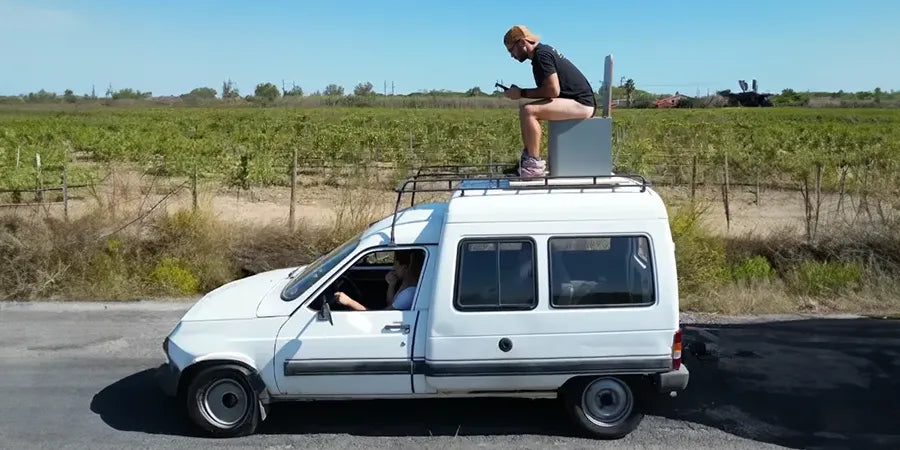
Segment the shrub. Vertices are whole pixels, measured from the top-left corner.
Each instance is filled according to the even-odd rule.
[[[207,213],[182,210],[169,215],[162,215],[154,221],[151,236],[145,243],[145,248],[154,253],[169,256],[180,261],[184,267],[198,279],[198,289],[204,291],[210,290],[236,278],[238,273],[231,256],[231,249],[235,236],[224,223],[217,221]]]
[[[198,292],[200,284],[200,280],[191,271],[190,267],[183,261],[177,258],[166,256],[158,263],[150,274],[149,279],[162,288],[163,292],[174,295],[190,295]]]
[[[676,260],[678,275],[679,290],[682,294],[687,293],[700,293],[715,288],[728,280],[728,269],[726,258],[725,242],[708,231],[702,224],[702,219],[705,209],[701,208],[698,203],[691,202],[681,207],[670,209],[670,224],[675,245]]]
[[[731,270],[732,279],[737,282],[751,284],[757,281],[770,279],[776,276],[776,272],[765,257],[760,255],[756,255],[742,260],[732,265]]]
[[[788,277],[789,284],[795,292],[812,296],[835,295],[860,288],[863,272],[862,265],[854,262],[832,261],[820,261],[806,260],[794,269]]]

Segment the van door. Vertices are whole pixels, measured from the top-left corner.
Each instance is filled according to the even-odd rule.
[[[422,286],[425,272],[429,269],[427,262],[427,249],[422,246],[408,247],[374,248],[357,257],[355,261],[336,275],[329,285],[316,294],[315,300],[299,308],[286,322],[277,334],[273,365],[277,384],[282,394],[300,396],[376,396],[407,395],[412,393],[413,342],[421,311],[419,303],[426,299]],[[402,259],[397,264],[424,265],[420,270],[411,310],[387,309],[387,274],[396,268],[394,258],[398,252],[418,254],[418,258]],[[336,291],[342,291],[367,309],[355,310],[330,301],[330,315],[321,314],[323,299],[333,299]]]
[[[411,393],[412,341],[418,315],[417,311],[333,311],[330,321],[320,319],[316,312],[303,307],[288,320],[277,336],[274,362],[276,379],[280,392],[289,395],[394,395]]]

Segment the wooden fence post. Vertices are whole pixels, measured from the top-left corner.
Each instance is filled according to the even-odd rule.
[[[761,169],[757,168],[756,175],[756,201],[757,207],[761,207],[761,191],[760,174],[760,170]]]
[[[696,183],[697,167],[697,158],[696,153],[692,159],[691,183],[691,200],[693,201],[695,198]]]
[[[198,203],[197,180],[197,167],[195,162],[193,170],[192,177],[191,182],[192,180],[192,201],[193,211],[196,212],[198,208]]]
[[[295,232],[295,207],[296,197],[297,175],[298,153],[297,148],[294,146],[291,174],[291,188],[290,197],[289,220],[289,232]]]
[[[36,172],[38,192],[38,197],[39,203],[43,203],[44,199],[44,189],[42,175],[42,167],[40,155],[41,154],[37,153],[35,155]]]
[[[730,231],[730,220],[729,197],[729,179],[728,158],[728,154],[726,151],[725,155],[724,176],[723,194],[723,198],[726,220],[726,226],[728,231]]]
[[[62,189],[63,199],[64,219],[67,224],[69,222],[68,203],[67,177],[67,164],[64,164],[63,168],[62,177]]]

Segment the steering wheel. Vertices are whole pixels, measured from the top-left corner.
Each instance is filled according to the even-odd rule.
[[[335,302],[334,294],[339,291],[343,292],[355,300],[360,301],[363,296],[361,291],[352,279],[345,276],[341,276],[321,293],[323,302],[327,302],[332,309],[340,309],[342,310],[350,308]],[[344,289],[340,288],[346,283],[351,289]]]

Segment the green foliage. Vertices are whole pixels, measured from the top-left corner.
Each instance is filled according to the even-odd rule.
[[[690,294],[701,293],[712,289],[726,282],[729,276],[726,258],[726,249],[724,240],[711,234],[702,224],[704,209],[695,203],[689,203],[676,207],[670,207],[670,225],[675,245],[675,251],[678,276],[679,292],[683,294]]]
[[[796,293],[817,296],[832,296],[859,289],[861,285],[863,270],[863,266],[857,262],[839,261],[823,261],[805,260],[792,270],[788,276],[788,280],[791,287]]]
[[[807,93],[800,93],[788,88],[787,89],[783,89],[780,95],[773,96],[772,101],[775,106],[804,106],[808,104],[811,96]]]
[[[212,99],[216,98],[217,93],[215,89],[208,87],[200,87],[192,90],[187,94],[182,95],[182,97],[190,97],[198,99]]]
[[[111,95],[112,99],[116,100],[121,99],[126,99],[137,100],[150,98],[152,96],[152,92],[142,92],[139,90],[134,90],[130,88],[127,88],[114,92]]]
[[[200,283],[199,279],[192,273],[190,267],[184,262],[177,258],[164,256],[149,275],[150,280],[162,288],[165,293],[176,295],[191,295],[197,293],[199,289]]]
[[[254,93],[255,97],[271,102],[280,97],[281,93],[280,89],[273,84],[268,82],[266,83],[261,83],[256,86]]]
[[[510,106],[494,109],[481,108],[439,109],[425,107],[430,100],[422,96],[422,108],[351,108],[345,107],[239,108],[206,107],[163,109],[110,109],[61,114],[50,111],[0,111],[0,189],[11,187],[33,187],[38,174],[34,166],[35,154],[39,153],[46,169],[41,175],[46,185],[58,185],[67,149],[97,163],[128,162],[157,175],[190,176],[196,170],[201,178],[224,181],[242,171],[240,184],[287,184],[293,148],[298,148],[301,164],[357,164],[374,160],[402,165],[445,164],[483,164],[492,161],[515,161],[522,146],[516,109],[502,100],[462,97],[448,102],[487,100]],[[842,167],[847,166],[846,189],[858,188],[867,180],[898,180],[900,157],[900,109],[820,110],[792,108],[622,110],[614,113],[614,145],[618,170],[641,173],[655,180],[690,183],[692,157],[698,157],[698,179],[719,182],[726,153],[732,181],[775,183],[792,186],[813,181],[815,165],[823,165],[823,189],[838,189]],[[331,98],[345,105],[377,104],[389,98],[382,96]],[[86,165],[70,168],[69,182],[87,182],[94,175]]]
[[[29,103],[40,103],[56,101],[57,99],[57,94],[52,92],[45,91],[44,89],[39,90],[41,91],[29,93],[25,98],[25,101]]]
[[[291,96],[296,97],[302,97],[304,94],[303,89],[299,86],[293,86],[291,89],[284,92],[284,96],[287,97]]]
[[[332,83],[327,86],[323,92],[323,95],[328,96],[340,96],[344,95],[344,87]]]
[[[751,284],[757,281],[769,280],[776,276],[776,272],[765,257],[760,255],[757,255],[749,258],[746,258],[731,266],[731,275],[733,280],[739,283]]]
[[[374,85],[370,82],[366,82],[364,83],[360,83],[355,86],[354,91],[354,96],[363,96],[374,95]]]

